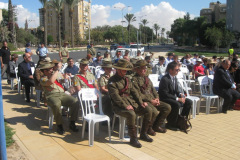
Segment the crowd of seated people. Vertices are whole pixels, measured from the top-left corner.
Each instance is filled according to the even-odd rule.
[[[102,98],[103,108],[103,112],[112,119],[114,113],[126,118],[126,123],[130,139],[130,145],[138,148],[142,147],[136,133],[136,116],[142,116],[143,118],[139,139],[148,142],[153,142],[156,132],[161,133],[166,133],[168,129],[176,131],[179,130],[178,121],[178,117],[183,116],[188,117],[192,103],[179,89],[177,75],[182,74],[181,69],[184,64],[193,75],[193,78],[196,79],[201,76],[205,76],[214,75],[213,86],[213,92],[224,99],[223,109],[222,112],[227,114],[227,110],[232,109],[236,100],[240,98],[240,95],[236,89],[240,81],[240,74],[239,63],[237,55],[233,54],[232,62],[215,57],[206,59],[206,57],[199,58],[198,54],[194,54],[194,59],[188,54],[180,62],[178,56],[173,53],[168,53],[167,59],[159,55],[158,62],[153,65],[152,55],[146,54],[145,58],[141,55],[135,58],[130,58],[127,50],[123,56],[118,51],[112,61],[108,52],[104,53],[104,59],[99,51],[94,58],[89,54],[84,58],[79,61],[79,69],[74,63],[72,58],[67,59],[68,65],[63,73],[59,73],[62,68],[62,63],[56,60],[49,60],[41,59],[36,68],[38,84],[44,93],[46,103],[52,110],[56,121],[58,134],[64,134],[64,129],[61,111],[61,106],[65,106],[70,108],[70,117],[69,128],[76,133],[78,130],[75,124],[78,115],[79,105],[75,97],[70,96],[75,94],[83,88],[94,88],[100,91]],[[18,66],[19,71],[18,75],[25,87],[27,102],[31,102],[29,94],[31,86],[36,85],[33,80],[34,78],[31,68],[35,66],[31,60],[31,56],[28,52],[23,55],[24,60]],[[158,90],[156,90],[148,76],[150,74],[158,74],[161,78]],[[63,92],[67,90],[64,86],[65,80],[71,78],[73,90],[70,95]],[[100,66],[101,70],[100,74],[96,77],[89,69],[90,64],[95,67]],[[12,61],[8,64],[13,67],[17,67],[17,56],[13,55]],[[183,109],[179,115],[179,108]],[[11,71],[15,70],[12,67]]]

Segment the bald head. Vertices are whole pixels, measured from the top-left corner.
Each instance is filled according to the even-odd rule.
[[[31,61],[31,55],[29,53],[25,53],[23,56],[25,62],[27,62],[27,63]]]
[[[228,70],[231,65],[231,64],[230,60],[224,60],[222,63],[222,67],[226,70]]]

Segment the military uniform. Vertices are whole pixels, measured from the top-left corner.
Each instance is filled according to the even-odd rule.
[[[67,47],[61,47],[60,50],[62,58],[62,63],[67,63],[67,62],[68,56],[67,58],[68,52],[69,52]]]
[[[75,75],[74,78],[74,84],[75,88],[77,86],[81,86],[81,88],[89,88],[89,86],[80,78],[78,77],[80,76],[84,77],[87,81],[89,85],[90,84],[92,85],[97,84],[97,81],[95,80],[95,76],[90,72],[87,71],[86,73],[86,77],[85,75],[80,73]]]
[[[95,58],[96,53],[96,49],[95,51],[94,47],[89,48],[87,50],[87,54],[91,54],[93,58],[94,56]]]
[[[147,106],[142,108],[143,102],[138,92],[134,87],[130,79],[126,77],[127,76],[123,77],[119,76],[117,73],[109,79],[108,86],[109,94],[111,98],[113,105],[113,111],[117,114],[126,118],[127,119],[127,123],[130,139],[130,144],[136,147],[141,147],[141,143],[139,146],[136,136],[135,120],[137,115],[141,115],[144,117],[143,121],[143,125],[141,133],[140,138],[142,137],[143,140],[150,142],[154,141],[144,133],[148,130],[148,127],[144,124],[148,124],[152,117],[152,108]],[[132,64],[124,59],[120,59],[117,64],[114,65],[114,68],[122,70],[128,70],[132,69]],[[133,110],[128,110],[127,108],[130,104],[133,108]]]
[[[61,125],[63,122],[61,112],[61,106],[65,106],[70,108],[70,114],[71,118],[70,119],[71,121],[75,121],[77,120],[78,112],[78,104],[77,99],[64,93],[64,89],[58,85],[57,86],[58,82],[54,83],[50,85],[46,85],[47,80],[48,82],[48,78],[49,77],[45,76],[40,79],[40,83],[43,89],[46,96],[47,102],[47,103],[51,108],[53,112],[55,120],[57,125]]]
[[[159,99],[159,97],[157,92],[153,86],[153,85],[150,79],[146,76],[141,76],[137,74],[133,77],[133,79],[132,80],[135,87],[139,92],[140,95],[144,102],[148,102],[148,106],[152,108],[153,113],[151,123],[152,126],[153,124],[153,128],[156,132],[156,128],[159,127],[164,124],[164,121],[170,112],[171,110],[171,106],[168,104],[164,102],[160,101],[160,105],[158,106],[154,106],[151,104],[151,100],[155,99]],[[157,110],[161,112],[158,114]]]

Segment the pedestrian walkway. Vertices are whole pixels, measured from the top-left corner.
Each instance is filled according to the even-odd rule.
[[[126,141],[119,141],[117,132],[118,130],[117,124],[112,137],[112,142],[109,144],[107,130],[106,126],[100,127],[100,135],[95,136],[94,146],[89,148],[88,144],[87,133],[83,141],[81,138],[81,120],[78,124],[80,131],[76,133],[69,132],[67,117],[64,117],[65,123],[64,127],[67,132],[63,135],[59,135],[55,133],[56,126],[51,130],[48,129],[47,113],[47,108],[42,106],[42,108],[37,108],[36,103],[32,100],[30,104],[25,102],[22,96],[15,91],[10,90],[10,86],[3,79],[3,100],[5,119],[16,132],[15,134],[21,147],[29,159],[48,160],[52,160],[90,159],[141,159],[145,160],[156,159],[166,160],[171,159],[222,159],[226,160],[231,159],[239,159],[240,155],[240,138],[239,134],[240,130],[240,111],[229,111],[228,114],[217,114],[215,106],[211,108],[211,114],[205,116],[204,111],[194,119],[191,120],[193,128],[188,134],[178,131],[177,132],[168,130],[168,132],[164,134],[159,133],[153,138],[154,142],[150,143],[141,141],[143,147],[139,149],[131,147]]]

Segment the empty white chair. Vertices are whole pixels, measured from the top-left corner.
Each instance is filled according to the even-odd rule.
[[[220,106],[219,97],[217,95],[213,94],[212,89],[212,84],[210,82],[208,77],[206,76],[201,76],[199,78],[198,76],[198,80],[200,89],[201,96],[200,99],[201,102],[201,98],[205,98],[206,100],[206,114],[209,114],[210,110],[210,106],[212,98],[213,99],[217,99],[217,102],[218,112],[220,112]],[[199,109],[198,107],[197,113],[199,113]]]
[[[82,138],[84,138],[85,127],[86,121],[88,122],[89,130],[88,129],[89,135],[89,146],[93,146],[94,136],[94,128],[96,122],[97,124],[100,122],[107,121],[108,123],[108,129],[109,137],[109,141],[111,141],[110,119],[108,116],[103,114],[102,107],[102,98],[99,91],[97,89],[83,88],[78,92],[78,96],[82,110],[83,125],[82,130]],[[95,102],[93,102],[97,100],[97,93],[99,96],[99,103],[98,105],[100,114],[96,114],[95,109]],[[99,125],[97,125],[97,133],[99,129]],[[94,93],[94,94],[91,93],[95,92]]]
[[[200,106],[200,98],[195,96],[190,96],[187,87],[188,89],[186,82],[182,79],[178,79],[178,81],[181,86],[186,93],[188,95],[185,97],[189,99],[193,102],[192,107],[192,117],[193,119],[196,118],[197,107],[198,109]]]

